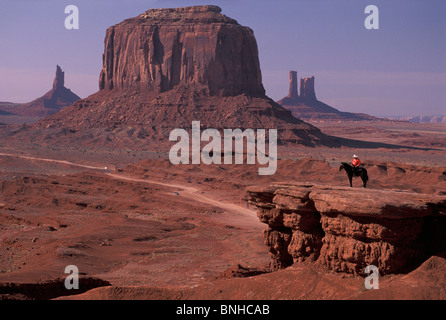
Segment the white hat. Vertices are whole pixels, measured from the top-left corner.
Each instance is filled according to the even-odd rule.
[[[354,153],[353,158],[357,158],[359,157],[355,154]]]

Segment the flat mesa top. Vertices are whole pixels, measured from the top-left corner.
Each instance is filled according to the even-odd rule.
[[[221,14],[222,9],[220,7],[212,5],[203,5],[201,6],[195,6],[176,8],[172,8],[150,9],[136,17],[127,20],[139,19],[138,20],[143,19],[149,21],[159,23],[157,22],[177,23],[177,24],[198,22],[211,23],[219,22],[224,23],[237,24],[237,21]]]
[[[156,13],[170,13],[174,12],[181,13],[199,13],[210,12],[221,13],[222,9],[218,6],[212,5],[203,5],[199,6],[192,6],[176,8],[168,8],[150,9],[146,11],[143,15],[145,14]]]

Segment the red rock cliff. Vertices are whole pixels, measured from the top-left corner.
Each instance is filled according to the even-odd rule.
[[[128,19],[107,29],[105,40],[105,51],[103,55],[103,64],[99,84],[100,89],[146,88],[158,92],[168,91],[178,85],[203,86],[208,89],[210,95],[232,96],[244,93],[255,96],[264,95],[265,91],[262,84],[257,45],[253,32],[250,28],[239,25],[236,21],[220,13],[221,9],[216,6],[199,6],[171,9],[151,9],[136,17]]]
[[[266,223],[268,227],[264,234],[265,243],[269,247],[273,268],[283,268],[292,264],[311,261],[323,266],[329,270],[364,275],[365,266],[376,265],[382,274],[405,272],[420,264],[424,260],[446,249],[446,236],[443,231],[446,226],[446,197],[441,196],[386,190],[356,189],[341,187],[320,186],[309,184],[279,184],[266,187],[252,187],[248,189],[250,203],[258,207],[258,216],[261,222]]]

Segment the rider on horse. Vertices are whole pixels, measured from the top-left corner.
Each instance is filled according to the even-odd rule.
[[[352,161],[351,165],[342,161],[341,165],[338,171],[345,170],[349,179],[350,185],[351,188],[352,186],[352,179],[354,176],[361,177],[361,178],[363,182],[363,187],[366,188],[368,177],[367,171],[362,165],[356,153],[353,157],[353,161]]]
[[[356,154],[353,155],[352,165],[354,172],[358,173],[358,168],[359,168],[361,164],[360,160]]]

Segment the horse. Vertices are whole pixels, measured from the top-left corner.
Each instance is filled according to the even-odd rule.
[[[353,176],[361,177],[361,178],[363,182],[363,187],[366,188],[368,177],[367,171],[366,169],[361,167],[357,168],[355,168],[349,164],[342,161],[339,171],[345,170],[347,174],[350,183],[350,187],[352,187],[352,180]]]

